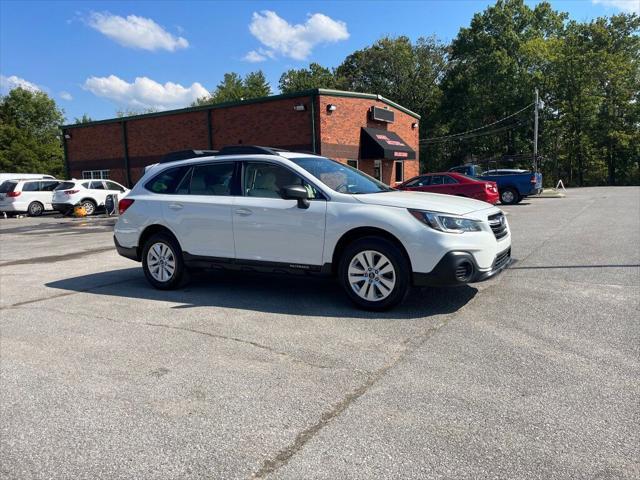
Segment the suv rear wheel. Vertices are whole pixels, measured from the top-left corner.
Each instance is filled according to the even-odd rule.
[[[157,233],[149,238],[144,246],[142,254],[142,264],[144,273],[147,279],[154,287],[162,290],[166,290],[178,288],[182,283],[185,278],[185,268],[181,249],[176,240],[170,235],[163,233]]]
[[[364,309],[379,311],[388,309],[400,303],[406,296],[409,290],[411,269],[408,261],[398,247],[386,239],[377,237],[366,237],[355,241],[344,250],[340,261],[338,274],[340,282],[349,298],[357,305]]]
[[[28,215],[32,217],[40,216],[43,212],[44,211],[44,207],[41,202],[34,201],[29,204],[28,209]]]

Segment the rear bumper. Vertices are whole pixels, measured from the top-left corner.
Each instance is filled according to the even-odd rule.
[[[138,255],[138,251],[137,247],[124,247],[120,245],[115,236],[113,238],[116,249],[119,255],[137,261],[141,261]]]
[[[28,205],[24,203],[20,202],[14,202],[10,203],[6,203],[0,204],[0,211],[3,212],[26,212],[27,210]]]
[[[413,273],[413,284],[416,286],[457,286],[484,281],[498,274],[508,266],[511,262],[511,248],[509,248],[497,254],[490,270],[482,271],[479,269],[473,255],[468,252],[460,251],[447,252],[430,273]]]

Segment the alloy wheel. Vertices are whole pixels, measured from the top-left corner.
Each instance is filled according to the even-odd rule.
[[[511,203],[514,201],[515,197],[514,193],[512,191],[508,190],[507,190],[502,193],[502,198],[501,198],[504,203]]]
[[[396,283],[396,274],[394,266],[388,258],[380,252],[373,250],[366,250],[358,253],[353,257],[349,265],[348,272],[348,280],[351,287],[356,294],[363,299],[369,301],[380,301],[385,299],[390,295],[394,288]]]
[[[162,242],[155,242],[149,249],[147,255],[147,264],[149,272],[154,279],[159,282],[168,282],[174,275],[176,268],[176,258],[171,248],[166,244]]]
[[[89,201],[85,202],[82,205],[85,210],[86,215],[89,216],[93,214],[95,210],[95,207],[93,203]]]

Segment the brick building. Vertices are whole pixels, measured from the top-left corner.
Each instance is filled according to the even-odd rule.
[[[145,166],[158,162],[163,156],[171,152],[189,149],[219,149],[226,145],[245,144],[271,146],[289,150],[313,152],[348,163],[392,186],[419,173],[418,128],[419,115],[379,95],[319,89],[291,94],[279,95],[245,101],[212,105],[64,126],[63,133],[66,169],[70,178],[109,178],[129,186],[141,177]]]

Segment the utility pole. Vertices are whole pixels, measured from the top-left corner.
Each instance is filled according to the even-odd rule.
[[[537,172],[538,168],[537,162],[538,150],[538,118],[539,96],[538,90],[536,87],[535,91],[534,104],[534,132],[533,155],[533,159],[534,171]]]

